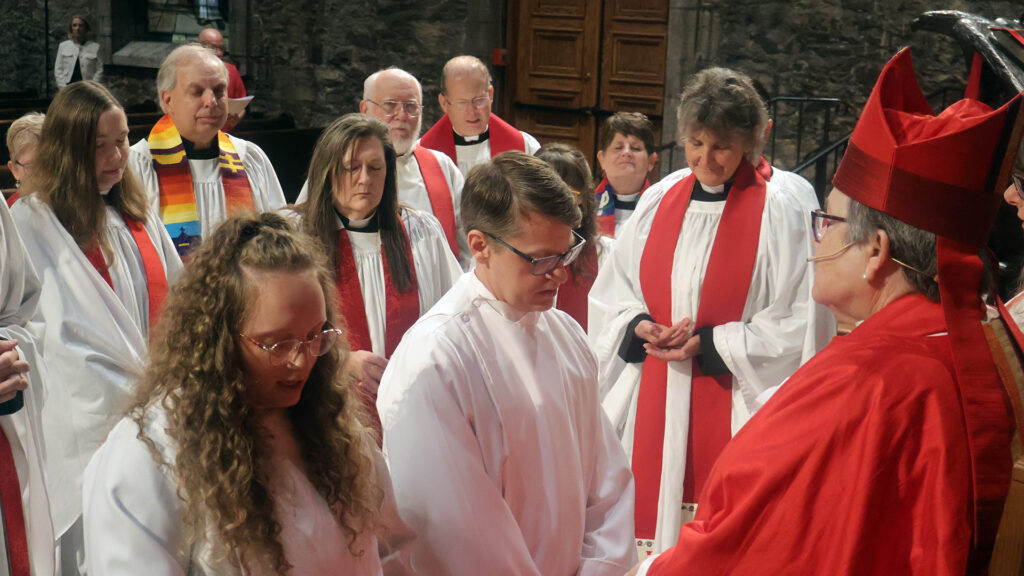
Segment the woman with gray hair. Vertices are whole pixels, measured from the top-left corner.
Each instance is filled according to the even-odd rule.
[[[636,542],[642,554],[656,553],[673,543],[681,525],[692,518],[703,483],[722,448],[760,405],[757,398],[765,390],[782,382],[822,345],[815,336],[815,308],[810,299],[810,274],[805,259],[809,251],[809,219],[799,203],[774,185],[766,183],[753,167],[767,120],[765,108],[746,75],[714,67],[694,75],[683,92],[678,113],[680,132],[690,170],[673,173],[645,192],[632,218],[627,222],[590,293],[589,330],[601,365],[600,382],[605,408],[622,439],[636,478]]]
[[[6,137],[6,143],[10,158],[7,165],[15,179],[16,188],[20,189],[22,181],[26,179],[28,175],[35,156],[35,151],[41,136],[45,115],[38,112],[30,112],[17,119],[10,125]],[[8,206],[12,206],[19,196],[18,191],[7,198]]]

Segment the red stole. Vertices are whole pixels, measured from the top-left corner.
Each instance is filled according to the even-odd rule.
[[[5,553],[8,559],[12,576],[30,576],[30,566],[28,550],[27,535],[21,497],[21,489],[10,443],[4,431],[0,427],[0,502],[4,532],[7,542]]]
[[[488,126],[491,157],[508,150],[526,151],[525,140],[521,132],[492,113],[489,118]],[[454,139],[454,133],[450,118],[446,114],[425,133],[421,139],[418,145],[444,153],[457,163],[457,157]]]
[[[455,256],[459,258],[459,249],[457,244],[456,229],[453,202],[451,192],[439,162],[435,156],[427,149],[418,145],[413,151],[416,160],[427,191],[433,213],[440,223],[448,243]]]
[[[146,278],[148,298],[148,313],[150,330],[154,327],[167,294],[168,286],[165,271],[157,251],[142,223],[127,215],[122,216],[131,233],[142,261]],[[98,241],[88,250],[82,250],[85,256],[112,290],[114,290],[108,267]]]
[[[745,160],[737,170],[712,247],[694,325],[696,329],[740,320],[749,290],[756,257],[765,198],[765,182]],[[656,533],[665,423],[668,364],[649,355],[644,363],[639,392],[632,462],[636,488],[636,538],[653,539]],[[699,495],[712,466],[731,436],[732,375],[703,376],[694,361],[683,495],[684,501],[691,502]],[[684,218],[696,180],[692,173],[666,192],[656,212],[641,260],[639,274],[641,288],[651,316],[658,324],[671,325],[680,319],[672,318],[671,270]]]
[[[596,278],[597,266],[597,258],[596,247],[592,245],[586,247],[580,257],[585,260],[594,274],[577,277],[570,266],[566,268],[568,278],[558,289],[555,307],[565,312],[575,319],[585,331],[587,330],[588,306],[588,295]]]

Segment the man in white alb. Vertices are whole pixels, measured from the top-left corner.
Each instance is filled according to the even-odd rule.
[[[476,57],[463,55],[453,58],[447,62],[443,70],[441,92],[438,97],[440,105],[445,114],[420,140],[420,145],[444,153],[456,162],[463,175],[467,176],[473,167],[486,162],[500,153],[509,150],[518,150],[533,155],[540,148],[540,144],[533,136],[518,130],[491,112],[493,89],[491,76],[485,64]]]
[[[277,210],[285,205],[284,195],[273,167],[264,152],[256,144],[225,134],[221,129],[227,118],[228,71],[213,51],[196,44],[177,47],[163,62],[157,76],[157,90],[165,116],[158,121],[147,138],[131,146],[131,167],[146,189],[151,203],[159,214],[180,255],[185,256],[221,221],[235,212]]]
[[[572,231],[582,217],[570,190],[545,162],[520,152],[506,152],[472,173],[464,188],[462,211],[475,264],[407,333],[391,359],[379,389],[377,405],[383,427],[384,445],[401,517],[418,531],[411,563],[425,574],[621,575],[636,559],[633,543],[633,483],[624,452],[600,406],[597,389],[597,362],[578,323],[553,307],[558,287],[568,278],[564,267],[580,253],[584,241]]]

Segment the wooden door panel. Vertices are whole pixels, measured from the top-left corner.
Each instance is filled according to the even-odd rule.
[[[580,149],[589,160],[595,156],[595,145],[596,125],[594,117],[588,114],[563,111],[519,109],[515,115],[516,127],[534,136],[542,144],[549,142],[561,142],[573,145]]]
[[[526,104],[576,108],[596,105],[598,54],[600,15],[600,3],[583,0],[523,0],[520,5],[517,47],[516,101]]]
[[[666,61],[669,1],[665,0],[605,0],[605,28],[603,40],[602,77],[600,88],[600,107],[610,111],[638,111],[654,116],[661,116],[663,112],[664,82]]]

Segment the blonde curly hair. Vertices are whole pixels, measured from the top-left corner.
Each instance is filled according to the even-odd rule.
[[[326,316],[330,324],[335,320],[335,284],[325,265],[324,251],[315,240],[295,230],[283,216],[271,213],[230,217],[194,252],[183,276],[171,292],[151,352],[151,360],[127,415],[139,426],[139,438],[147,444],[155,459],[178,481],[178,495],[185,505],[184,521],[189,530],[188,546],[209,530],[220,537],[232,563],[265,562],[282,575],[290,569],[280,539],[281,527],[274,514],[273,497],[268,488],[267,450],[252,408],[246,401],[238,332],[259,294],[244,271],[315,271],[327,304]],[[311,482],[348,534],[348,545],[351,550],[358,535],[375,529],[384,492],[375,483],[371,449],[359,420],[360,405],[342,368],[350,350],[341,338],[339,347],[316,359],[298,403],[287,411]],[[167,433],[177,451],[173,463],[164,461],[145,429],[147,414],[157,404],[167,411],[169,427]]]

